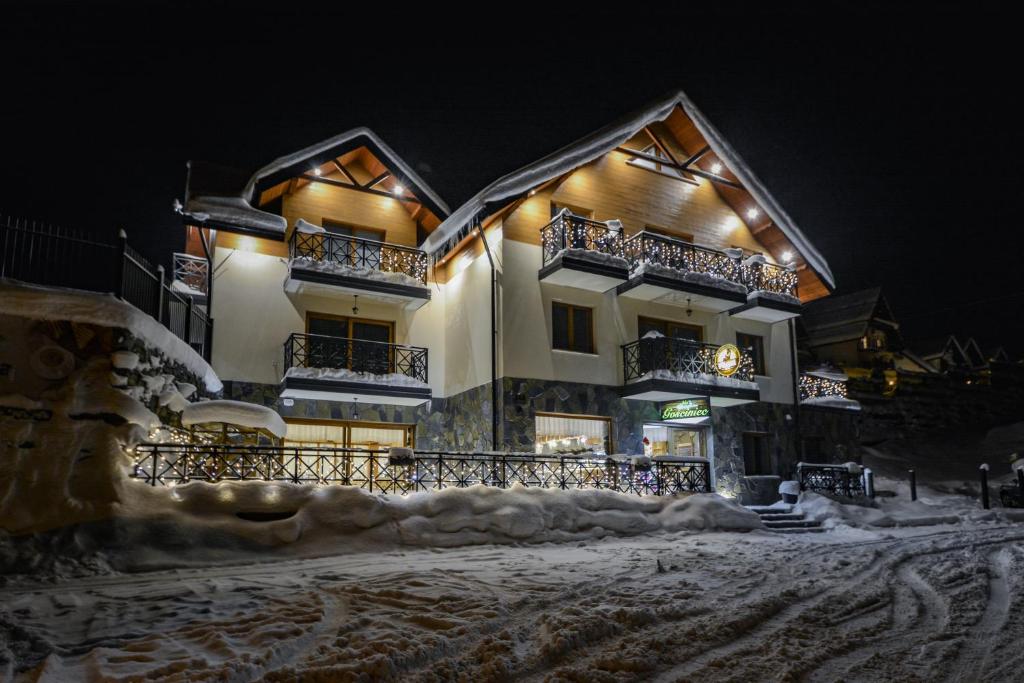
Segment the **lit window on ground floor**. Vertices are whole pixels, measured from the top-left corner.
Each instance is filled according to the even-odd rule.
[[[603,417],[593,416],[536,414],[536,453],[550,455],[583,453],[588,451],[598,455],[607,455],[611,449],[611,438],[610,419]]]

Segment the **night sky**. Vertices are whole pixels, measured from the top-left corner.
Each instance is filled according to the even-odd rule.
[[[443,25],[378,2],[379,12],[364,17],[342,10],[352,3],[291,3],[302,15],[268,14],[250,4],[236,10],[214,3],[183,7],[33,4],[33,9],[0,9],[0,51],[4,67],[0,106],[0,212],[111,233],[120,226],[146,255],[168,264],[184,233],[170,203],[183,195],[186,160],[198,158],[248,169],[355,126],[369,125],[418,170],[453,209],[491,181],[677,88],[683,88],[731,142],[829,261],[841,293],[881,284],[910,341],[953,332],[1024,354],[1024,279],[1020,277],[1022,191],[1018,26],[1010,17],[993,14],[895,14],[851,9],[825,17],[797,13],[627,14],[556,16],[507,5],[500,16],[484,9]],[[335,16],[310,14],[318,5],[339,7]]]

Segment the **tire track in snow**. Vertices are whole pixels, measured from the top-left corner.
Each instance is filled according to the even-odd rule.
[[[979,620],[963,640],[958,656],[956,668],[947,679],[955,683],[981,680],[984,676],[990,655],[1000,638],[1009,613],[1011,597],[1010,588],[1010,575],[1013,564],[1013,557],[1009,548],[1002,548],[987,554],[988,578],[988,593],[986,607]]]

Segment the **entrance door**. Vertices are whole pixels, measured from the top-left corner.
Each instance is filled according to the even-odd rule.
[[[745,475],[751,476],[772,474],[770,465],[767,438],[766,434],[747,433],[743,434],[743,450]]]
[[[353,340],[364,340],[369,343],[353,342],[352,367],[354,371],[375,374],[386,374],[392,372],[393,362],[389,345],[391,338],[391,324],[373,321],[353,320],[351,324],[351,332]]]

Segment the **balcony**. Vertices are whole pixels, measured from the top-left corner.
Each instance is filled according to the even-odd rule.
[[[759,389],[754,380],[754,364],[750,354],[731,345],[718,345],[652,335],[622,346],[624,382],[619,392],[624,398],[651,401],[666,401],[687,398],[710,397],[711,406],[727,406],[759,400]]]
[[[763,257],[756,256],[747,259],[742,265],[741,277],[748,291],[746,304],[730,311],[731,316],[771,323],[782,321],[800,315],[801,305],[797,290],[798,277],[794,269],[765,262]]]
[[[204,258],[183,253],[173,253],[173,279],[171,287],[177,293],[205,301],[208,291],[209,262]]]
[[[608,291],[628,278],[628,264],[622,254],[623,241],[621,231],[611,228],[607,224],[575,216],[563,211],[541,230],[542,254],[542,266],[538,275],[540,282],[602,292]]]
[[[381,342],[310,334],[292,333],[284,344],[284,360],[285,374],[282,384],[281,398],[301,398],[401,405],[419,405],[431,399],[431,390],[427,383],[428,371],[428,350],[424,348]]]
[[[630,279],[617,288],[618,295],[639,300],[682,305],[695,309],[716,312],[726,311],[747,303],[747,288],[743,280],[743,269],[740,250],[721,251],[696,245],[682,240],[642,230],[624,241],[624,254],[630,266]]]
[[[289,242],[289,273],[284,289],[290,294],[309,292],[324,295],[360,295],[376,301],[399,304],[411,310],[419,308],[430,300],[430,290],[427,285],[428,258],[425,252],[414,248],[326,232],[310,233],[295,230]]]
[[[847,389],[848,377],[840,372],[826,369],[820,369],[805,372],[800,375],[799,389],[800,405],[815,407],[857,411],[861,410],[860,402],[848,398]]]

